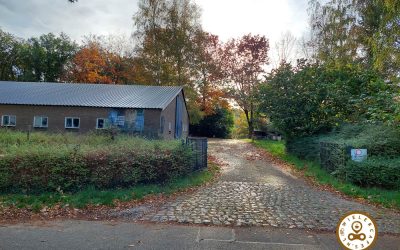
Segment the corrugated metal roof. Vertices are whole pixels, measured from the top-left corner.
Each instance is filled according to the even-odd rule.
[[[125,108],[137,108],[164,109],[179,93],[183,87],[171,86],[156,86],[134,85],[87,84],[65,83],[35,82],[20,82],[0,81],[0,104],[46,105],[59,106],[73,106],[96,107]]]

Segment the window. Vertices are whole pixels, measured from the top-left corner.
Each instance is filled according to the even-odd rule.
[[[160,121],[160,133],[164,133],[164,130],[165,120],[164,116],[161,116]]]
[[[16,116],[14,115],[3,115],[2,118],[1,125],[3,126],[7,126],[12,127],[16,126]]]
[[[96,123],[96,129],[105,129],[106,127],[106,125],[107,119],[103,118],[97,118]]]
[[[65,120],[65,128],[79,128],[80,126],[80,118],[74,117],[66,117]]]
[[[144,116],[144,109],[137,109],[137,115],[140,116]]]
[[[34,116],[34,120],[33,125],[35,128],[47,128],[48,126],[48,117],[42,116]]]

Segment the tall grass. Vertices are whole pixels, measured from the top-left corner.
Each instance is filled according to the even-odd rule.
[[[109,135],[96,133],[80,134],[79,135],[72,133],[56,134],[52,134],[40,132],[34,132],[30,134],[29,139],[26,132],[13,131],[8,129],[0,129],[0,154],[5,154],[13,152],[19,152],[35,150],[69,150],[77,147],[81,150],[85,151],[102,148],[133,148],[144,151],[157,148],[170,150],[176,147],[181,142],[177,141],[155,140],[150,140],[138,137],[123,135],[117,135],[113,141]]]

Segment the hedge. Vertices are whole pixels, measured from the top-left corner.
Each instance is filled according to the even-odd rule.
[[[177,146],[171,149],[155,147],[143,150],[135,148],[109,146],[102,149],[82,150],[78,148],[64,147],[34,147],[28,150],[18,150],[0,156],[0,193],[37,193],[60,190],[73,192],[88,186],[94,186],[100,188],[110,188],[130,186],[140,183],[162,183],[187,174],[191,171],[192,161],[192,152],[186,145],[176,144]]]
[[[328,142],[340,144],[355,148],[368,148],[368,155],[373,156],[395,157],[400,155],[400,131],[398,128],[381,125],[374,125],[370,124],[364,125],[349,125],[343,125],[330,133],[320,134],[312,136],[302,137],[297,138],[287,141],[287,145],[286,145],[288,153],[293,154],[302,159],[313,160],[319,162],[320,142]]]
[[[310,136],[306,137],[303,137],[291,140],[286,142],[286,148],[287,152],[296,156],[302,159],[310,160],[319,161],[320,148],[319,143],[319,137],[317,136]]]
[[[330,172],[339,177],[361,186],[374,186],[392,189],[395,188],[400,188],[399,184],[400,164],[398,158],[400,155],[400,132],[399,128],[376,124],[363,124],[353,125],[347,124],[339,127],[335,130],[328,133],[298,138],[287,141],[286,146],[288,153],[292,154],[302,159],[311,160],[319,163]],[[350,148],[366,148],[368,151],[368,160],[361,163],[354,162],[350,160]],[[322,142],[333,143],[344,150],[329,150],[322,155],[327,161],[321,161],[320,156],[321,149],[319,144]],[[330,163],[331,167],[327,168],[326,162]],[[343,162],[343,164],[337,164],[337,162]]]
[[[353,183],[360,186],[369,187],[375,186],[384,188],[389,189],[400,189],[400,158],[396,158],[392,159],[381,157],[371,157],[366,160],[362,162],[355,162],[350,160],[346,165],[338,168],[333,174],[340,178]]]

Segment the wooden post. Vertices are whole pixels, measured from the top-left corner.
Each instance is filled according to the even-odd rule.
[[[28,125],[27,136],[27,141],[30,141],[30,135],[32,126],[30,125]]]

